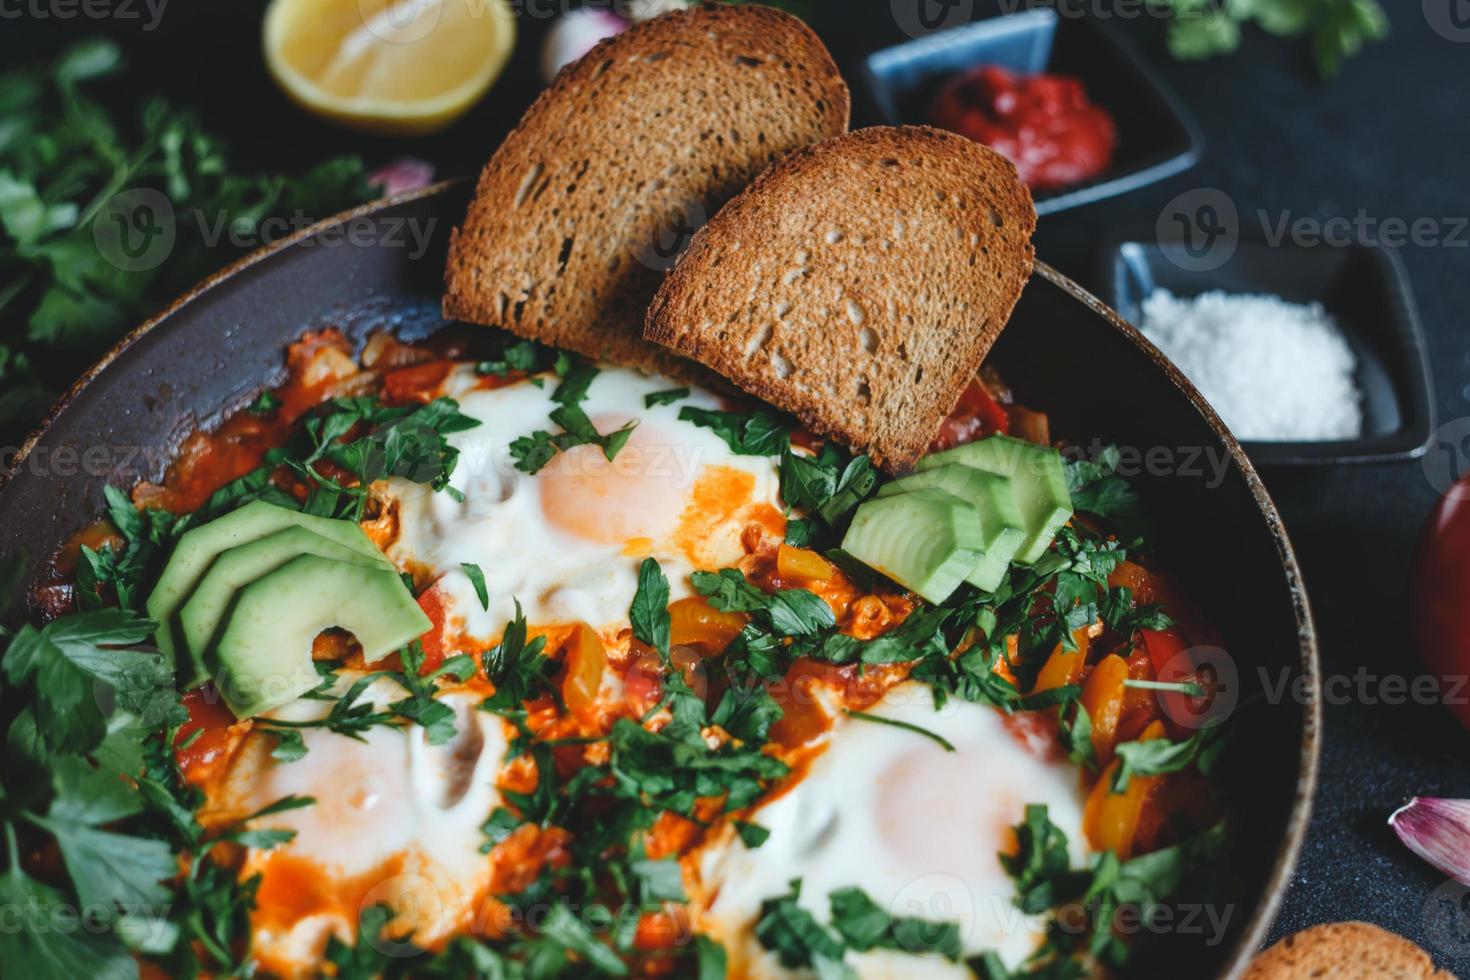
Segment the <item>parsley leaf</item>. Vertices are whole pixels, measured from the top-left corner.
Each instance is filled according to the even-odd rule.
[[[646,394],[644,401],[646,409],[662,405],[668,405],[689,397],[692,391],[687,387],[679,387]]]
[[[789,968],[812,967],[823,977],[855,978],[856,972],[842,963],[845,952],[843,941],[820,924],[812,914],[799,905],[801,881],[792,880],[789,894],[766,900],[761,907],[761,916],[756,925],[755,934],[764,947],[776,953],[782,965]]]
[[[85,977],[101,980],[134,980],[138,975],[136,962],[114,934],[81,928],[70,930],[49,927],[55,911],[71,904],[62,893],[26,875],[22,870],[13,829],[8,824],[5,828],[9,849],[9,867],[0,877],[0,906],[13,911],[18,928],[0,929],[0,958],[9,974],[51,980]]]
[[[282,402],[272,391],[264,390],[256,397],[246,409],[249,413],[261,416],[269,415],[281,406]]]
[[[694,587],[716,610],[752,613],[757,616],[777,635],[793,637],[816,637],[821,631],[835,626],[835,615],[825,601],[810,591],[802,589],[785,589],[769,594],[748,582],[740,569],[726,568],[716,572],[695,571],[692,576]]]
[[[665,657],[669,655],[671,619],[668,609],[670,594],[670,586],[657,561],[651,557],[644,560],[640,566],[637,589],[630,610],[630,622],[634,637]]]
[[[893,917],[859,888],[848,887],[830,893],[829,900],[833,925],[852,950],[865,951],[877,948],[897,949],[911,953],[935,953],[953,961],[958,959],[962,945],[958,923],[934,921],[911,917]]]
[[[462,569],[471,582],[483,610],[489,611],[489,594],[484,574],[482,570],[477,564],[466,562],[461,564]]]
[[[183,719],[170,666],[161,654],[116,648],[143,642],[155,632],[155,623],[122,610],[106,609],[60,618],[42,628],[26,625],[13,637],[2,667],[13,686],[34,682],[38,696],[33,706],[39,735],[51,750],[81,754],[98,747],[105,733],[106,721],[97,696],[100,691],[111,691],[121,709],[136,717],[138,725],[149,728]]]
[[[727,412],[685,406],[680,410],[679,419],[713,430],[737,455],[772,456],[780,454],[789,447],[791,425],[783,416],[762,408],[749,413]]]
[[[516,468],[531,474],[539,472],[557,453],[582,445],[595,445],[601,448],[607,461],[613,461],[626,444],[637,424],[636,419],[610,434],[599,433],[580,405],[600,370],[593,365],[579,361],[565,373],[552,399],[559,407],[550,412],[550,420],[564,431],[554,434],[541,429],[512,441],[510,449]]]
[[[16,444],[55,397],[125,331],[209,273],[238,257],[242,248],[267,243],[274,220],[297,221],[302,215],[324,218],[373,197],[360,160],[334,159],[295,179],[271,175],[245,175],[232,166],[223,143],[206,131],[197,115],[155,98],[120,114],[108,80],[122,69],[121,49],[109,40],[89,40],[73,45],[48,64],[27,68],[6,64],[0,84],[0,324],[0,444]]]
[[[894,719],[867,712],[848,709],[844,712],[846,716],[868,722],[880,724],[909,731],[927,738],[938,744],[947,752],[956,752],[955,746],[941,735],[921,726],[898,719]]]
[[[552,663],[545,655],[545,636],[539,636],[527,642],[528,627],[520,605],[516,600],[514,620],[506,626],[500,643],[486,652],[482,658],[483,670],[497,691],[482,703],[481,709],[502,714],[518,711],[524,702],[538,696],[546,690]]]

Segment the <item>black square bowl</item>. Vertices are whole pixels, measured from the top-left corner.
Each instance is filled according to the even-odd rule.
[[[1204,142],[1179,101],[1128,45],[1104,24],[1084,17],[1061,17],[1054,9],[1038,9],[986,19],[884,49],[868,56],[865,75],[876,107],[886,124],[924,124],[937,91],[955,75],[986,64],[1024,73],[1050,72],[1080,79],[1092,101],[1109,111],[1117,125],[1118,143],[1110,167],[1096,178],[1060,188],[1034,192],[1037,213],[1045,215],[1128,192],[1188,169],[1198,161]]]
[[[1401,262],[1391,249],[1361,244],[1336,246],[1239,242],[1224,263],[1207,271],[1192,270],[1188,261],[1174,261],[1182,244],[1119,234],[1103,254],[1104,299],[1128,321],[1140,324],[1142,300],[1159,287],[1185,299],[1213,290],[1235,293],[1274,294],[1295,303],[1319,302],[1334,316],[1357,360],[1356,383],[1363,396],[1364,434],[1357,439],[1301,442],[1254,441],[1242,443],[1252,461],[1261,466],[1382,462],[1413,459],[1424,454],[1434,431],[1434,404],[1425,341],[1416,308]]]

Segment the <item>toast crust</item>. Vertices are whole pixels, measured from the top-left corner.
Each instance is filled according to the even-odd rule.
[[[449,318],[503,328],[521,336],[611,362],[688,375],[680,358],[641,339],[645,312],[675,254],[699,225],[768,165],[791,150],[847,130],[850,94],[825,46],[803,22],[776,9],[755,5],[710,4],[658,16],[603,41],[586,56],[563,69],[485,166],[464,222],[453,234],[445,274],[444,315]]]
[[[794,152],[772,166],[700,231],[658,293],[646,319],[645,338],[707,365],[756,397],[795,414],[807,427],[869,454],[889,472],[905,472],[925,452],[1009,317],[1033,268],[1036,215],[1029,192],[1005,157],[955,134],[927,127],[880,127],[852,132]]]
[[[1455,980],[1451,972],[1437,970],[1428,954],[1409,940],[1367,923],[1350,921],[1315,926],[1286,937],[1257,956],[1246,969],[1241,980],[1307,980],[1311,978],[1331,977],[1337,980],[1380,980],[1385,977],[1403,980]]]

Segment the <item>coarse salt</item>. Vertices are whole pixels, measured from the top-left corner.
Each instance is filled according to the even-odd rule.
[[[1273,295],[1228,294],[1217,290],[1186,300],[1158,288],[1143,302],[1141,331],[1187,375],[1239,439],[1256,441],[1317,441],[1356,438],[1363,432],[1362,397],[1355,381],[1356,359],[1332,316],[1319,304],[1295,304]]]

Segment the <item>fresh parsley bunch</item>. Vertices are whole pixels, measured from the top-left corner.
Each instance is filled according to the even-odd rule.
[[[135,119],[119,118],[90,94],[123,68],[116,44],[95,39],[75,45],[49,65],[0,73],[0,443],[16,441],[62,389],[127,330],[237,253],[229,238],[262,242],[260,223],[270,217],[321,219],[372,197],[360,160],[344,158],[326,162],[298,179],[232,174],[221,142],[205,132],[196,116],[155,98],[146,102]]]
[[[1252,23],[1274,36],[1289,38],[1310,35],[1315,62],[1322,75],[1329,78],[1337,74],[1344,60],[1357,54],[1366,43],[1387,37],[1389,20],[1378,0],[1154,0],[1174,13],[1167,41],[1170,53],[1181,60],[1197,60],[1235,51],[1239,47],[1242,25]]]

